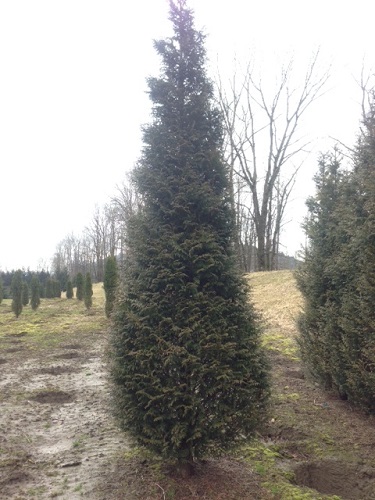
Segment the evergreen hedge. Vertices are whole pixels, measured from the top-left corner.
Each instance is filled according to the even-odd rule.
[[[115,300],[118,278],[118,272],[116,258],[111,256],[106,259],[104,274],[104,281],[103,285],[104,287],[106,300],[105,305],[105,312],[107,317],[111,317],[110,316],[113,310]]]
[[[302,357],[310,372],[327,388],[337,391],[341,398],[347,399],[371,412],[375,412],[375,205],[375,140],[369,127],[367,133],[358,141],[354,161],[349,170],[344,172],[335,153],[321,162],[319,174],[316,179],[317,193],[308,203],[309,216],[305,225],[309,241],[304,262],[296,274],[299,287],[305,299],[304,311],[299,320],[300,336],[299,341]]]

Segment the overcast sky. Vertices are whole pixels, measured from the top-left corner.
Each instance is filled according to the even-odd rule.
[[[167,0],[0,0],[0,7],[0,249],[0,270],[26,267],[34,269],[42,263],[48,266],[59,241],[72,232],[78,235],[90,221],[96,204],[107,203],[139,156],[141,145],[140,126],[149,120],[150,105],[146,92],[146,78],[159,72],[159,63],[151,41],[170,35]],[[327,92],[306,117],[304,127],[315,146],[301,173],[288,217],[291,221],[284,235],[285,250],[292,255],[300,246],[304,238],[299,227],[303,215],[305,197],[313,192],[312,176],[316,169],[316,154],[328,145],[327,136],[333,136],[350,145],[354,142],[360,116],[360,90],[354,79],[359,79],[364,57],[367,69],[375,66],[375,45],[373,41],[373,25],[375,6],[373,1],[318,0],[312,3],[298,0],[257,0],[191,0],[189,4],[195,11],[197,28],[205,30],[212,72],[218,65],[223,76],[229,73],[233,57],[245,62],[253,54],[260,65],[268,67],[270,61],[286,59],[293,53],[302,65],[320,45],[322,71],[332,63],[332,77],[327,87]]]

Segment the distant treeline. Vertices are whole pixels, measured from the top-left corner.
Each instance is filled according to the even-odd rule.
[[[50,294],[50,290],[54,290],[54,296],[60,296],[63,291],[65,292],[69,278],[68,274],[66,270],[62,270],[52,273],[43,269],[40,271],[32,271],[29,269],[25,270],[21,270],[22,276],[22,281],[30,287],[33,276],[34,276],[38,279],[40,286],[40,298],[47,298]],[[0,277],[3,287],[3,299],[12,298],[11,289],[11,285],[13,278],[17,271],[16,269],[11,271],[0,271]],[[75,286],[74,279],[72,284]]]

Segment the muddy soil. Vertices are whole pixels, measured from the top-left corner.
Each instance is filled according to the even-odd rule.
[[[98,487],[114,456],[128,448],[123,434],[117,429],[109,411],[109,389],[103,353],[106,341],[105,335],[97,335],[84,344],[69,344],[46,350],[34,352],[20,336],[3,339],[0,373],[0,445],[1,453],[0,482],[0,498],[9,499],[36,498],[40,499],[57,497],[62,499],[95,498]]]
[[[277,450],[276,469],[290,473],[290,483],[309,488],[330,499],[334,496],[343,500],[375,500],[375,418],[354,407],[347,401],[341,400],[338,394],[325,392],[304,373],[303,368],[298,360],[293,360],[279,354],[271,353],[273,368],[274,417],[270,421],[262,436],[263,442],[268,449]],[[288,498],[285,494],[282,498]]]
[[[30,348],[27,336],[20,341],[13,335],[0,339],[1,356],[0,383],[0,498],[6,500],[40,499],[55,498],[70,500],[85,498],[91,500],[148,500],[183,499],[231,500],[248,499],[259,500],[272,498],[260,485],[259,478],[250,467],[233,458],[224,457],[208,460],[198,466],[193,477],[183,480],[161,461],[129,446],[126,437],[117,427],[110,410],[110,386],[107,369],[106,356],[107,339],[105,334],[93,333],[84,337],[79,344],[68,343],[42,350]]]
[[[299,362],[271,352],[275,399],[270,422],[259,438],[267,450],[278,450],[275,469],[291,473],[290,483],[316,491],[316,496],[288,496],[287,492],[272,493],[262,487],[262,474],[254,473],[254,463],[246,466],[243,461],[228,457],[207,461],[197,468],[195,476],[188,479],[177,478],[162,465],[158,466],[152,458],[134,452],[116,426],[110,413],[109,385],[104,355],[106,342],[104,336],[97,336],[91,347],[85,346],[62,346],[34,358],[26,349],[6,353],[1,369],[0,384],[2,399],[0,421],[0,448],[8,463],[0,469],[0,499],[47,498],[105,500],[162,500],[166,498],[182,500],[203,499],[260,500],[297,498],[340,498],[344,500],[375,500],[375,421],[333,395],[328,395],[305,377]]]

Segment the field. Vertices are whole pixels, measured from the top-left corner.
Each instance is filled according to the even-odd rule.
[[[108,337],[108,322],[104,314],[104,296],[101,284],[94,285],[93,308],[87,312],[83,304],[75,299],[44,299],[36,313],[26,306],[18,319],[12,314],[10,300],[4,300],[0,306],[0,499],[41,499],[54,498],[71,500],[82,498],[93,500],[176,500],[201,499],[210,500],[297,499],[375,499],[375,418],[363,414],[335,395],[324,393],[303,371],[298,356],[295,321],[301,307],[301,300],[290,271],[251,274],[252,297],[263,317],[264,325],[263,340],[268,350],[272,367],[273,396],[267,425],[251,443],[227,456],[208,459],[197,467],[196,474],[188,479],[175,478],[167,464],[129,443],[127,437],[118,430],[110,412],[110,388],[106,368],[106,349]]]

